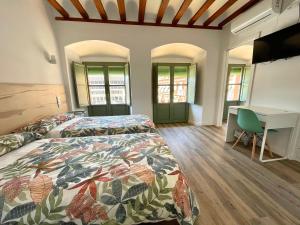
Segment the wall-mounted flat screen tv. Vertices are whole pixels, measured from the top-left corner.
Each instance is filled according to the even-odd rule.
[[[252,63],[254,64],[264,62],[277,60],[278,59],[287,58],[300,55],[300,23],[299,23],[271,34],[260,38],[255,40],[254,43],[253,54],[253,58]]]

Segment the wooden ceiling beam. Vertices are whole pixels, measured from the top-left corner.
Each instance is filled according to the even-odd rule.
[[[220,8],[211,16],[205,21],[203,25],[206,26],[208,26],[210,24],[217,18],[221,15],[230,7],[236,2],[238,1],[236,0],[229,0]]]
[[[70,17],[67,11],[55,0],[48,0],[49,4],[61,14],[64,18],[68,18]]]
[[[216,0],[207,0],[200,8],[195,14],[189,21],[188,23],[189,25],[193,25],[208,9],[215,1]]]
[[[124,0],[117,0],[119,12],[121,21],[125,22],[126,20],[126,13],[125,4]]]
[[[203,29],[207,29],[220,30],[223,28],[216,26],[211,26],[195,25],[189,26],[191,25],[183,24],[175,24],[177,25],[161,23],[157,24],[156,22],[146,22],[140,23],[137,21],[127,21],[111,20],[93,19],[75,18],[71,17],[67,18],[63,17],[56,17],[55,19],[59,21],[65,21],[82,22],[99,23],[114,24],[133,25],[153,26],[169,27],[180,28],[188,28]]]
[[[170,0],[162,0],[160,6],[157,16],[156,20],[156,24],[160,24],[162,20],[163,17],[168,5],[169,1]]]
[[[175,16],[172,21],[172,24],[175,25],[177,24],[187,9],[192,1],[193,0],[184,0],[176,15]]]
[[[107,20],[108,18],[105,10],[101,0],[93,0],[99,14],[103,20]]]
[[[79,0],[71,0],[72,3],[77,10],[84,19],[89,19],[89,16],[85,9],[83,7]]]
[[[234,12],[229,16],[222,21],[222,22],[217,26],[222,27],[231,21],[238,16],[252,7],[256,4],[262,0],[251,0],[249,1],[244,5]]]
[[[138,20],[141,24],[142,23],[144,22],[145,12],[147,0],[139,0],[139,11]]]

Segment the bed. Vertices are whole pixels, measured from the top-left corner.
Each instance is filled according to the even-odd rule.
[[[198,205],[191,190],[188,185],[184,176],[171,152],[159,134],[155,133],[139,133],[105,136],[95,136],[72,138],[53,138],[38,140],[6,154],[1,157],[0,180],[0,224],[82,224],[125,225],[172,220],[176,219],[180,225],[192,225],[199,213]]]
[[[124,116],[112,116],[90,117],[77,117],[60,125],[49,131],[46,136],[47,138],[70,137],[96,136],[107,135],[123,134],[136,133],[144,133],[148,132],[152,133],[156,131],[154,123],[150,120],[148,116],[144,115],[126,115]]]

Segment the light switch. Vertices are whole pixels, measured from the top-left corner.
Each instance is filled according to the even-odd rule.
[[[56,96],[56,99],[57,107],[60,108],[61,102],[61,98],[58,96]]]

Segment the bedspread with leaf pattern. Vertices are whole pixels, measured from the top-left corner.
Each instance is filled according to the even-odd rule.
[[[39,140],[40,144],[33,146],[31,151],[7,166],[0,169],[0,224],[83,224],[126,225],[177,219],[181,225],[192,225],[199,213],[197,203],[176,161],[161,136],[155,133],[141,133],[139,134],[125,134],[121,135],[47,139]],[[35,142],[24,147],[31,147]]]
[[[62,125],[50,131],[47,136],[50,137],[74,137],[93,136],[110,135],[121,134],[140,133],[149,132],[151,133],[156,132],[155,126],[148,116],[144,115],[126,115],[124,116],[111,116],[89,117],[83,117],[74,119],[68,122],[67,125],[62,124]]]

